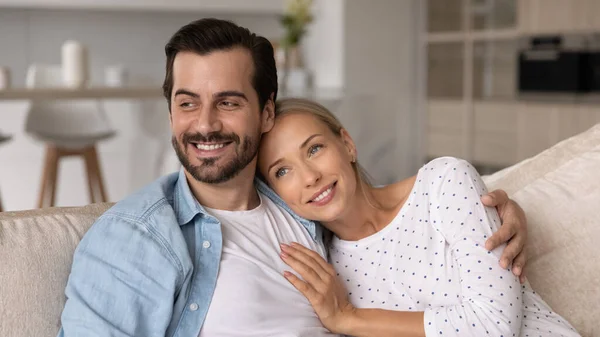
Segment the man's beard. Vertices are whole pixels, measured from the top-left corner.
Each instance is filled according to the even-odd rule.
[[[226,134],[215,132],[205,136],[199,133],[193,134],[184,134],[180,143],[174,135],[172,138],[172,145],[182,165],[197,181],[210,184],[216,184],[228,181],[236,176],[256,157],[258,151],[260,135],[257,135],[254,139],[249,136],[244,136],[243,142],[240,147],[240,137],[235,134]],[[221,157],[198,159],[203,163],[198,166],[192,165],[187,155],[189,145],[196,146],[190,142],[216,142],[233,142],[225,146],[235,145],[236,157],[222,166],[215,164]]]

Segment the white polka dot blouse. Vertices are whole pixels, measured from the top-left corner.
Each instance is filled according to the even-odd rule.
[[[550,308],[528,285],[522,286],[511,271],[500,268],[499,261],[504,245],[490,252],[485,249],[485,242],[501,224],[496,209],[483,206],[479,197],[488,192],[478,173],[467,161],[449,157],[434,159],[420,169],[410,196],[394,220],[378,233],[357,241],[344,241],[334,237],[330,249],[330,260],[346,287],[351,302],[358,308],[377,308],[401,311],[423,311],[426,336],[580,336],[569,323]]]

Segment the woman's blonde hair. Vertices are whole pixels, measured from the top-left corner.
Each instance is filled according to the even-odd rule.
[[[344,127],[335,115],[319,103],[307,99],[297,98],[285,98],[277,101],[275,105],[275,119],[293,113],[307,113],[313,115],[321,121],[336,135],[341,137],[341,131]],[[356,159],[351,165],[352,165],[357,177],[357,182],[371,186],[371,180],[369,176]]]

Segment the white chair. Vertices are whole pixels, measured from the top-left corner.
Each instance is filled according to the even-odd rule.
[[[3,135],[0,131],[0,145],[10,140],[11,140],[12,137],[8,135],[4,134]],[[0,195],[0,212],[3,212],[3,210],[1,194]]]
[[[112,128],[99,101],[87,99],[59,100],[44,100],[32,100],[26,122],[26,132],[46,144],[46,157],[43,172],[38,207],[54,207],[57,180],[58,162],[62,157],[71,156],[80,156],[85,160],[91,203],[107,201],[96,149],[96,143],[114,136],[115,132]],[[35,64],[30,66],[27,72],[26,83],[27,88],[58,88],[63,87],[61,66]]]

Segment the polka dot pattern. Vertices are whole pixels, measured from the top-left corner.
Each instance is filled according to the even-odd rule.
[[[330,248],[331,262],[347,288],[351,302],[357,307],[407,311],[424,311],[426,336],[437,336],[578,336],[568,322],[552,311],[544,301],[527,286],[523,287],[509,270],[502,269],[498,263],[503,247],[488,253],[484,243],[501,224],[496,209],[485,208],[480,202],[480,197],[488,191],[476,171],[468,162],[450,157],[434,159],[419,170],[415,184],[407,201],[393,221],[381,231],[358,241],[343,241],[335,237]]]

